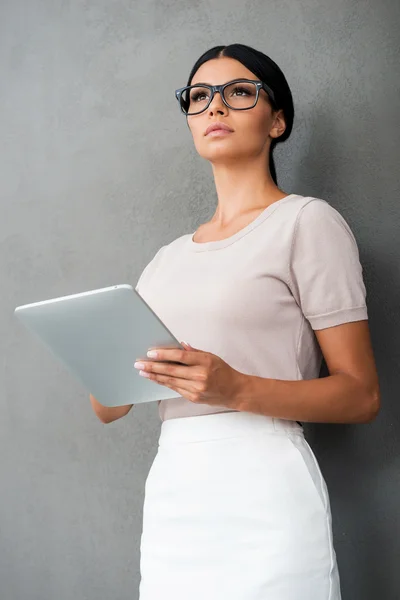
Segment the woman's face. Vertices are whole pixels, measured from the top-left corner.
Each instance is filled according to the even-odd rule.
[[[258,101],[255,107],[247,110],[236,110],[228,108],[223,102],[219,93],[215,94],[213,100],[207,109],[200,114],[187,116],[187,122],[193,136],[194,143],[199,155],[213,163],[234,161],[243,158],[257,157],[264,153],[267,161],[271,139],[281,136],[285,129],[283,110],[274,111],[268,101],[268,95],[261,88]],[[222,57],[207,61],[196,72],[192,79],[191,84],[204,83],[211,85],[216,85],[240,78],[259,79],[238,60],[227,57]],[[233,131],[225,135],[214,136],[205,134],[207,128],[217,121],[228,125]]]

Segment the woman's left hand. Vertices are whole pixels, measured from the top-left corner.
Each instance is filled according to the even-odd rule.
[[[172,389],[190,401],[196,403],[203,403],[237,409],[240,390],[244,380],[245,374],[235,370],[219,357],[209,352],[205,352],[195,348],[184,342],[180,342],[186,349],[152,348],[152,350],[157,352],[156,360],[152,361],[147,359],[140,363],[135,363],[136,368],[140,368],[143,375],[154,381]],[[166,363],[161,361],[174,361],[181,364]]]

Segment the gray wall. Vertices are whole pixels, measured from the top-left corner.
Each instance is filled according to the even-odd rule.
[[[138,599],[139,549],[145,478],[154,456],[160,425],[155,404],[135,406],[126,418],[105,426],[93,414],[87,392],[12,317],[16,305],[125,282],[133,284],[159,247],[196,228],[213,214],[216,200],[210,166],[197,156],[173,90],[184,84],[192,64],[205,49],[220,43],[243,42],[263,50],[280,64],[292,88],[297,113],[292,137],[276,153],[279,182],[283,190],[322,197],[343,213],[357,236],[366,280],[371,331],[381,382],[383,408],[376,422],[368,425],[312,425],[305,430],[323,469],[331,494],[334,533],[345,600],[396,600],[399,596],[400,523],[399,394],[400,287],[399,124],[399,47],[400,5],[397,0],[287,0],[280,2],[230,0],[211,2],[100,0],[0,0],[0,53],[2,80],[0,88],[1,164],[0,191],[0,334],[0,600]]]

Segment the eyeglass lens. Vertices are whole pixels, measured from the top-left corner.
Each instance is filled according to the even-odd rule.
[[[257,93],[257,88],[255,84],[250,82],[234,82],[224,88],[223,92],[225,100],[230,107],[234,109],[242,109],[254,107]],[[180,98],[181,105],[185,113],[189,115],[198,113],[206,109],[209,102],[211,93],[210,89],[200,85],[196,85],[184,90]]]

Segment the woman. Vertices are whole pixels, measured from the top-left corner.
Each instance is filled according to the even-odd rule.
[[[379,387],[369,334],[365,289],[356,241],[345,219],[324,200],[285,192],[278,187],[272,152],[276,144],[290,137],[294,114],[291,91],[280,68],[266,55],[241,43],[209,49],[194,65],[186,87],[175,92],[200,155],[211,163],[218,197],[218,205],[210,222],[160,248],[139,279],[137,289],[178,339],[191,341],[181,349],[158,349],[158,356],[135,364],[142,374],[180,394],[158,403],[162,423],[158,451],[146,481],[142,531],[140,600],[337,600],[341,599],[338,569],[332,539],[332,523],[328,490],[314,454],[305,439],[301,422],[367,423],[374,419],[379,409]],[[323,354],[329,370],[330,377],[318,378]]]

